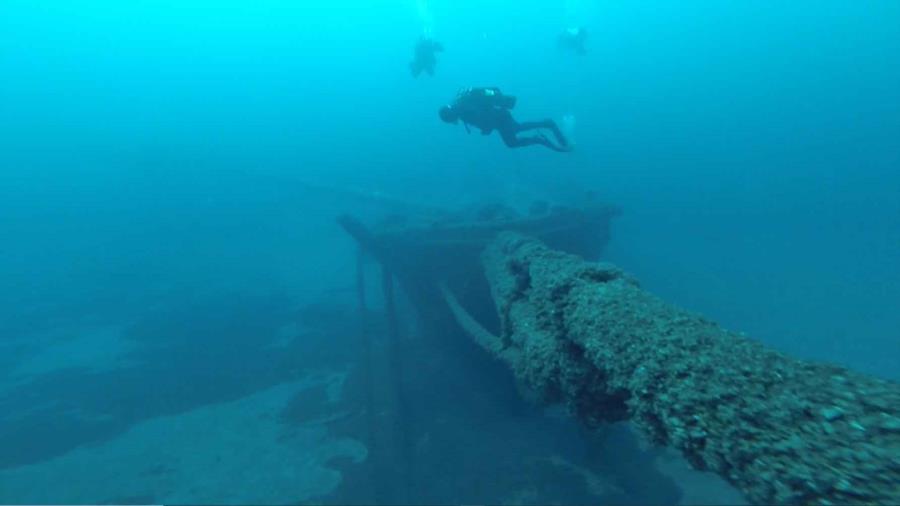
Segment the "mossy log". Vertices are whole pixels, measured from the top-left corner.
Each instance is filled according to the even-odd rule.
[[[697,468],[715,472],[736,486],[754,503],[859,504],[900,504],[900,385],[835,366],[797,360],[668,303],[641,289],[633,278],[611,265],[585,262],[579,257],[549,249],[537,240],[513,233],[503,233],[482,253],[482,261],[501,322],[499,336],[477,329],[477,342],[509,365],[517,377],[548,402],[564,402],[584,422],[595,424],[629,419],[655,442],[676,447]],[[450,294],[457,320],[462,309]]]

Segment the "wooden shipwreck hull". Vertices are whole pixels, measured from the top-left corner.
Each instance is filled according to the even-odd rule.
[[[426,226],[389,226],[371,231],[347,216],[339,221],[365,251],[384,265],[386,288],[397,279],[423,317],[445,332],[452,327],[458,336],[467,336],[513,371],[518,380],[547,402],[562,402],[587,425],[628,420],[654,441],[678,448],[696,468],[715,472],[741,490],[751,502],[762,504],[900,504],[900,385],[835,366],[794,359],[665,302],[640,288],[636,280],[613,265],[584,261],[595,258],[609,238],[609,224],[616,210],[599,206],[591,210],[564,209],[529,218],[434,222]]]
[[[621,213],[617,207],[601,204],[594,204],[583,207],[557,207],[541,209],[526,216],[519,216],[508,209],[497,206],[488,206],[455,215],[438,216],[414,222],[389,220],[370,228],[348,214],[338,218],[338,222],[356,241],[364,253],[372,256],[397,279],[425,321],[438,326],[447,325],[450,314],[438,286],[447,285],[485,319],[485,323],[495,329],[496,319],[492,313],[489,289],[480,262],[480,253],[502,231],[513,231],[537,238],[556,249],[592,259],[598,258],[610,239],[611,221]],[[490,309],[484,313],[481,308]]]

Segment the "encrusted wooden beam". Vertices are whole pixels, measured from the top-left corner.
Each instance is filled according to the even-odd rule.
[[[518,234],[503,233],[489,246],[481,257],[501,322],[501,334],[487,341],[486,350],[507,362],[518,378],[549,402],[564,402],[588,425],[629,419],[656,442],[677,447],[696,468],[715,472],[742,490],[750,501],[759,504],[900,504],[900,384],[856,373],[841,367],[798,360],[772,350],[740,334],[720,328],[717,324],[667,303],[640,288],[635,280],[612,265],[585,262],[579,257],[549,249],[539,241]]]

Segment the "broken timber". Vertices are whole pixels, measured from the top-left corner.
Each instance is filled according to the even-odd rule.
[[[497,223],[469,235],[439,227],[396,234],[374,234],[347,217],[341,223],[372,256],[390,267],[424,315],[444,312],[479,345],[508,365],[519,380],[548,402],[563,402],[588,426],[628,419],[656,442],[677,447],[694,467],[715,472],[741,490],[752,503],[817,504],[900,504],[900,385],[839,367],[796,360],[667,303],[640,288],[633,278],[611,265],[586,262],[580,257],[552,249],[534,238],[501,230],[518,228]],[[483,282],[462,295],[458,276],[474,280],[473,264]],[[493,322],[474,316],[487,300],[494,309]],[[538,226],[525,231],[537,235],[554,227]],[[439,298],[441,310],[430,307]],[[442,256],[438,245],[449,245]]]

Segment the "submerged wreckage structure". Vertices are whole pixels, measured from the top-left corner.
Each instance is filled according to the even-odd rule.
[[[634,278],[610,264],[592,262],[607,241],[614,208],[596,205],[578,209],[540,207],[524,218],[500,208],[484,209],[479,213],[415,223],[392,221],[370,228],[346,215],[338,222],[384,269],[385,292],[389,297],[396,279],[424,320],[437,327],[454,326],[511,369],[519,381],[548,403],[562,402],[588,426],[627,419],[655,442],[677,448],[694,467],[718,473],[757,504],[893,504],[900,503],[900,385],[839,367],[793,359],[708,320],[674,306],[643,290]]]

